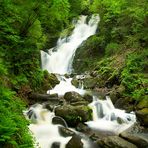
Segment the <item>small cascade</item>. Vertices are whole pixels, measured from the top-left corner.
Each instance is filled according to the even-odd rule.
[[[47,93],[48,94],[53,94],[57,93],[59,96],[63,96],[66,92],[73,91],[77,92],[82,95],[85,93],[85,92],[86,91],[81,88],[77,88],[71,84],[72,78],[62,78],[64,79],[60,79],[60,83],[53,88],[52,90],[48,90]]]
[[[93,121],[89,121],[85,123],[91,128],[95,130],[100,131],[109,132],[114,134],[118,134],[120,133],[129,127],[136,122],[136,117],[134,113],[126,113],[124,110],[116,109],[112,103],[109,97],[107,95],[106,100],[100,100],[95,96],[94,95],[93,102],[89,105],[92,109],[93,111]]]
[[[62,137],[59,133],[59,126],[61,125],[56,125],[52,124],[52,118],[56,116],[55,115],[54,112],[51,112],[44,108],[43,109],[43,105],[37,104],[35,104],[28,110],[24,112],[25,116],[32,121],[32,124],[29,125],[29,128],[32,133],[34,137],[36,142],[35,144],[35,148],[50,148],[54,142],[60,143],[60,148],[65,148],[65,146],[67,143],[71,138],[72,137]]]

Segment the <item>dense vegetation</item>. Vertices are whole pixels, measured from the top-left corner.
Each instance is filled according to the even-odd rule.
[[[148,91],[146,88],[147,84],[147,58],[148,54],[147,49],[147,28],[148,23],[147,8],[148,2],[145,0],[140,1],[138,0],[134,1],[122,0],[76,0],[78,1],[70,0],[41,0],[37,1],[31,0],[4,0],[0,2],[0,45],[1,43],[0,52],[0,90],[1,94],[0,99],[0,147],[16,147],[31,148],[32,146],[31,138],[28,133],[27,127],[27,123],[22,114],[25,104],[24,98],[26,98],[25,93],[31,90],[38,91],[47,79],[47,72],[42,72],[40,68],[40,49],[44,50],[53,46],[59,36],[61,31],[65,28],[70,28],[71,24],[70,23],[73,17],[76,17],[80,14],[100,13],[101,21],[99,25],[99,33],[94,37],[90,43],[94,45],[91,52],[93,53],[93,49],[95,53],[101,54],[98,59],[93,60],[93,56],[90,64],[98,67],[101,65],[100,69],[97,69],[99,74],[103,75],[108,73],[110,79],[117,77],[121,84],[125,85],[125,90],[124,94],[138,100],[142,98],[146,98]],[[113,56],[116,61],[118,55],[126,56],[124,65],[120,60],[122,65],[120,69],[116,68],[109,67],[113,61]],[[49,74],[49,81],[53,78]],[[51,87],[50,84],[46,87]]]
[[[121,85],[125,87],[124,96],[127,96],[138,102],[143,99],[147,99],[148,92],[147,88],[148,84],[148,74],[147,76],[148,68],[147,70],[148,64],[148,47],[147,49],[148,41],[148,37],[147,35],[148,31],[147,27],[148,25],[148,21],[147,6],[148,2],[145,0],[141,1],[113,0],[94,0],[90,6],[89,11],[95,13],[99,13],[101,18],[99,25],[99,29],[98,33],[94,36],[89,38],[77,52],[76,55],[76,59],[82,55],[82,59],[78,60],[82,62],[77,63],[77,60],[73,61],[75,62],[76,72],[84,71],[92,69],[92,67],[99,72],[98,73],[104,81],[104,88],[109,84],[111,88],[114,85]],[[79,64],[78,68],[76,64]]]

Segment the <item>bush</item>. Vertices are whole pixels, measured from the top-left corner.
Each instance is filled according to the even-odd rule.
[[[116,43],[110,43],[106,46],[105,50],[105,54],[106,56],[110,56],[115,54],[119,52],[120,50],[120,45]]]

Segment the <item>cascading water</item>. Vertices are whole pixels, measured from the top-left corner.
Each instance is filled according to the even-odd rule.
[[[74,55],[76,50],[81,44],[85,40],[91,35],[95,34],[99,20],[99,15],[93,15],[87,23],[86,21],[87,17],[82,15],[75,25],[75,28],[70,36],[62,39],[60,38],[57,43],[57,46],[48,50],[48,53],[41,51],[42,68],[48,70],[48,72],[53,73],[59,74],[57,76],[61,83],[51,90],[48,91],[49,94],[58,93],[58,95],[63,96],[66,92],[71,91],[75,91],[81,94],[85,94],[85,90],[76,88],[71,84],[71,78],[65,78],[62,74],[72,73],[72,63]],[[106,100],[100,100],[97,98],[95,96],[93,102],[89,105],[93,111],[93,121],[85,122],[89,127],[95,130],[110,132],[118,134],[129,127],[136,121],[134,113],[126,113],[123,111],[115,108],[112,103],[108,96]],[[32,106],[26,113],[26,116],[34,122],[28,126],[33,134],[37,143],[39,143],[34,146],[38,148],[38,144],[42,148],[51,148],[52,142],[60,142],[60,148],[64,148],[66,144],[70,139],[71,137],[64,138],[60,135],[58,131],[59,125],[52,125],[52,118],[55,116],[54,113],[44,109],[42,105]],[[92,148],[85,144],[84,144],[84,148]],[[87,143],[83,138],[83,143]],[[81,86],[83,87],[83,83]]]
[[[107,96],[106,95],[106,100],[100,100],[95,96],[93,97],[93,101],[89,106],[92,108],[93,112],[93,121],[90,121],[86,122],[87,125],[94,130],[98,131],[109,132],[114,134],[118,134],[122,132],[123,131],[128,128],[136,122],[136,117],[134,113],[126,113],[124,110],[116,109],[112,103],[109,97]]]
[[[63,38],[63,39],[60,38],[57,43],[56,49],[56,53],[54,50],[54,48],[48,50],[49,54],[48,54],[43,51],[41,51],[42,67],[42,68],[47,70],[51,73],[55,73],[62,74],[70,73],[72,70],[72,62],[74,54],[76,50],[81,44],[84,40],[85,40],[90,36],[94,34],[95,34],[99,20],[99,16],[97,15],[93,15],[87,24],[87,21],[86,23],[87,16],[81,16],[77,23],[75,24],[75,28],[73,31],[71,36]]]

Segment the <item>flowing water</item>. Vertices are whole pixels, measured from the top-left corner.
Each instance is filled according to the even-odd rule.
[[[56,73],[57,77],[61,82],[52,89],[46,92],[50,94],[58,93],[59,96],[63,96],[67,92],[71,91],[75,91],[83,95],[86,91],[81,88],[75,88],[71,83],[72,78],[66,78],[62,75],[72,73],[72,64],[73,58],[75,54],[76,49],[82,44],[82,42],[95,33],[98,25],[99,19],[99,15],[93,15],[87,23],[87,16],[81,16],[79,20],[75,23],[75,27],[73,31],[69,37],[61,38],[57,41],[57,46],[48,50],[48,53],[41,51],[42,69],[47,70],[51,73]],[[93,102],[89,104],[93,111],[93,121],[86,122],[87,125],[94,130],[99,131],[109,132],[113,133],[118,134],[133,124],[136,120],[134,113],[125,113],[125,111],[117,109],[114,107],[109,97],[106,97],[106,100],[100,100],[94,96]],[[52,119],[55,115],[54,112],[51,112],[44,108],[43,105],[38,104],[33,106],[25,112],[26,116],[33,122],[29,126],[30,130],[33,134],[35,138],[36,143],[35,147],[48,148],[52,148],[52,143],[56,142],[60,143],[60,148],[64,148],[66,144],[72,137],[62,137],[59,133],[58,129],[60,125],[52,125]],[[91,148],[83,138],[84,148]]]

